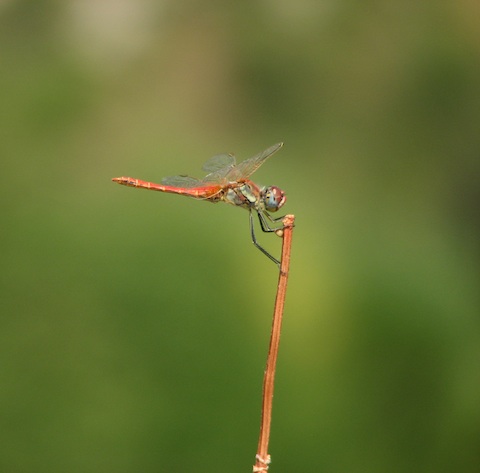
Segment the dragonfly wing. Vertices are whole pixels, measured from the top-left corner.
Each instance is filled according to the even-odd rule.
[[[168,186],[184,188],[189,188],[196,187],[201,185],[201,181],[195,178],[189,176],[183,175],[178,175],[176,176],[169,176],[162,179],[161,183]]]
[[[213,157],[205,163],[202,170],[210,172],[202,180],[203,183],[221,183],[225,181],[225,177],[235,168],[235,158],[234,154],[221,154]]]
[[[247,159],[231,169],[230,173],[227,174],[226,177],[229,181],[236,181],[248,178],[252,174],[262,165],[265,160],[271,156],[276,152],[283,146],[282,141],[272,146],[260,153],[251,158]]]
[[[204,164],[202,168],[204,172],[211,173],[217,172],[232,165],[235,165],[235,158],[234,154],[228,153],[216,155],[211,158]]]

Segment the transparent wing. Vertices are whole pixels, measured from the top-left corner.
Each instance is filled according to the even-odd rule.
[[[235,158],[234,154],[228,153],[216,155],[211,158],[204,164],[202,168],[204,172],[211,173],[216,172],[222,169],[230,166],[235,164]]]
[[[247,178],[251,175],[264,163],[266,159],[273,155],[276,151],[277,152],[283,145],[282,141],[272,146],[260,153],[251,158],[248,159],[231,168],[225,176],[229,181],[236,181]]]
[[[235,168],[235,158],[234,154],[221,154],[213,157],[204,164],[203,169],[205,171],[211,171],[202,180],[203,183],[221,183],[225,181],[225,176],[230,173],[233,168]]]
[[[178,175],[176,176],[169,176],[162,179],[161,182],[162,184],[174,187],[189,188],[196,187],[201,185],[201,181],[195,178],[189,176],[183,175]]]

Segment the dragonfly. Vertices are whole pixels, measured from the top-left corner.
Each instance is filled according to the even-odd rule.
[[[250,233],[253,245],[280,267],[280,261],[273,256],[258,243],[254,229],[253,214],[257,215],[263,232],[278,232],[282,230],[270,225],[280,221],[283,217],[273,218],[270,214],[279,210],[286,202],[285,192],[276,186],[261,187],[254,183],[249,178],[263,163],[283,146],[282,141],[272,146],[252,157],[237,164],[233,153],[225,153],[214,156],[205,163],[202,168],[207,174],[202,180],[185,175],[171,176],[162,179],[160,184],[129,177],[119,177],[111,179],[117,183],[126,186],[182,195],[215,203],[222,202],[249,210]]]

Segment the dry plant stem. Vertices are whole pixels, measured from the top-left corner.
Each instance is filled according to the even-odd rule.
[[[295,219],[294,215],[286,215],[283,220],[282,250],[280,270],[272,326],[270,343],[263,383],[263,396],[260,432],[255,464],[253,468],[253,472],[258,472],[267,471],[270,460],[268,453],[268,448],[270,432],[275,371],[280,339],[282,319],[287,285],[290,259],[292,235]]]

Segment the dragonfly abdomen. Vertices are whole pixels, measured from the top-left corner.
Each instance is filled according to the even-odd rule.
[[[111,179],[116,183],[130,187],[134,187],[149,190],[153,190],[161,192],[177,194],[204,200],[210,200],[213,202],[217,202],[221,200],[222,188],[219,186],[212,186],[180,187],[160,184],[129,177],[119,177]]]

